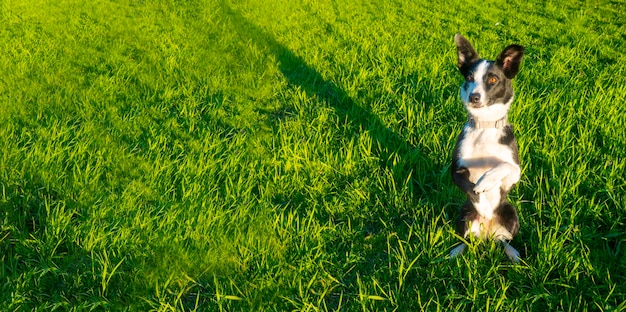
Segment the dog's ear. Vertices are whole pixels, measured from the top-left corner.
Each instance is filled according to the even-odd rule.
[[[501,66],[506,77],[512,79],[516,76],[519,71],[519,66],[522,60],[524,53],[525,47],[518,45],[510,45],[504,49],[496,59],[496,65]]]
[[[469,41],[459,34],[455,34],[455,42],[457,47],[458,55],[458,67],[463,74],[468,67],[480,59],[478,54],[469,42]]]

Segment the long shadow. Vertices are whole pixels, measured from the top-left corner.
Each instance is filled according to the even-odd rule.
[[[221,5],[222,12],[230,17],[230,21],[239,35],[265,49],[278,60],[278,66],[281,73],[286,78],[290,85],[298,87],[309,95],[314,95],[320,102],[325,103],[334,108],[339,117],[350,122],[351,131],[345,135],[357,135],[363,131],[368,131],[378,147],[378,156],[383,166],[390,166],[389,156],[394,155],[401,157],[409,153],[412,149],[408,142],[383,124],[380,118],[367,109],[360,106],[343,90],[332,81],[327,80],[304,60],[295,54],[258,26],[254,24],[222,1]]]
[[[278,68],[290,86],[300,89],[310,96],[314,96],[319,102],[334,109],[336,114],[340,119],[346,121],[346,125],[342,125],[342,134],[346,137],[357,137],[366,132],[370,135],[373,141],[373,152],[379,159],[381,168],[392,171],[394,178],[404,182],[410,171],[407,167],[417,165],[413,163],[417,158],[415,153],[421,153],[418,147],[413,146],[402,137],[387,126],[376,114],[360,105],[346,92],[334,82],[324,78],[320,73],[303,59],[294,53],[258,26],[253,23],[222,1],[221,10],[228,20],[233,29],[244,41],[253,43],[276,59]],[[355,242],[345,243],[342,238],[329,238],[329,245],[347,252],[336,252],[337,261],[341,262],[344,255],[348,254],[350,250],[363,255],[365,260],[357,271],[363,274],[367,272],[373,272],[383,259],[387,259],[386,251],[387,235],[369,235],[380,231],[383,226],[376,220],[363,220],[363,240],[370,237],[367,244]],[[398,225],[398,231],[408,231],[408,227],[402,225],[404,217],[401,213],[388,211],[384,216],[376,216],[385,219],[386,226],[393,224]],[[342,280],[347,292],[355,291],[353,288],[358,277],[355,271],[337,273],[343,275]],[[328,296],[328,306],[338,306],[340,301],[335,293]],[[365,247],[368,244],[377,245],[374,249]],[[422,192],[425,197],[432,196],[426,191]],[[429,157],[418,157],[423,160]]]

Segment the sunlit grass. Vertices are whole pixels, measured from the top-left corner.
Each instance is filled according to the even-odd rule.
[[[391,2],[273,1],[56,1],[3,1],[0,7],[0,145],[0,307],[4,310],[66,310],[329,311],[440,311],[463,310],[497,311],[626,310],[625,222],[626,90],[622,3],[611,2],[554,4],[519,2],[478,3],[406,1]],[[487,59],[510,43],[526,45],[526,56],[515,84],[516,100],[509,117],[516,129],[523,175],[509,197],[520,213],[521,233],[512,243],[524,256],[521,264],[510,263],[497,243],[470,240],[467,253],[455,260],[446,257],[458,240],[451,225],[464,198],[448,177],[450,154],[465,117],[457,95],[461,79],[455,66],[454,33],[463,33]]]

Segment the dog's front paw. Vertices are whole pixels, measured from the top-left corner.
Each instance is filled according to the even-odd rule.
[[[473,191],[477,194],[489,191],[493,189],[498,188],[502,185],[502,180],[495,176],[489,172],[487,172],[478,180],[474,188],[473,187]]]
[[[482,177],[474,187],[474,193],[478,194],[490,191],[496,188],[498,188],[502,185],[502,181],[494,179],[484,179],[485,176]]]

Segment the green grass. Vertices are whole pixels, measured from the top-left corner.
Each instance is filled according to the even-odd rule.
[[[372,1],[64,0],[2,0],[0,10],[0,309],[8,311],[36,310],[223,311],[626,311],[626,134],[626,18],[623,1],[548,3],[500,0],[493,2]],[[464,198],[447,173],[454,141],[466,117],[458,96],[459,83],[453,34],[463,33],[484,57],[493,58],[510,42],[528,47],[521,71],[514,83],[517,96],[510,118],[517,132],[523,177],[509,197],[520,213],[521,233],[512,243],[524,256],[520,264],[509,263],[499,245],[473,240],[464,256],[450,261],[446,255],[457,242],[452,223]]]

